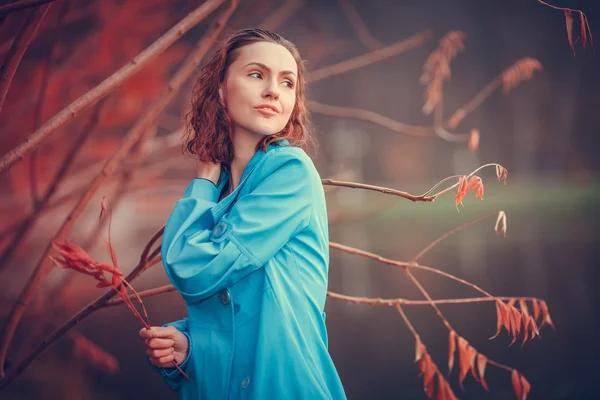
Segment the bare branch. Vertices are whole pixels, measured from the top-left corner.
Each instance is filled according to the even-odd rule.
[[[260,23],[259,27],[263,29],[270,30],[275,30],[292,15],[301,8],[305,4],[305,0],[285,0],[284,4],[282,4],[279,8],[269,15]]]
[[[163,52],[185,33],[195,26],[220,5],[225,0],[207,0],[195,10],[189,14],[126,65],[58,113],[33,133],[23,142],[0,159],[0,173],[5,172],[32,150],[43,140],[48,137],[60,127],[74,119],[80,112],[115,90],[125,81],[136,73],[151,60]]]
[[[374,50],[382,47],[382,44],[372,36],[360,15],[352,4],[350,0],[338,0],[340,7],[344,13],[349,22],[356,33],[360,42],[369,49]]]
[[[41,22],[45,16],[48,10],[51,5],[45,5],[38,8],[31,10],[20,31],[13,43],[5,61],[0,70],[0,112],[2,110],[10,85],[22,58],[30,44]]]
[[[410,200],[414,202],[431,202],[435,200],[435,196],[418,196],[412,195],[408,193],[385,187],[376,186],[351,182],[338,181],[330,179],[322,179],[322,184],[325,185],[345,187],[352,188],[364,189],[383,193],[401,197]]]
[[[308,101],[307,106],[311,112],[336,117],[362,120],[382,126],[395,132],[414,136],[425,137],[432,137],[436,135],[432,128],[409,125],[389,118],[377,113],[367,110],[345,107],[327,105],[313,101]]]
[[[339,63],[321,68],[312,72],[308,76],[307,81],[312,83],[359,68],[369,65],[374,63],[394,56],[417,47],[432,37],[432,31],[426,30],[409,38],[395,43],[391,45]]]

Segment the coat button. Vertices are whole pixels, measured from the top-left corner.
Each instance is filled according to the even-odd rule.
[[[227,289],[223,289],[219,294],[219,297],[221,301],[224,305],[228,305],[230,302],[230,295]]]
[[[250,382],[250,378],[249,377],[246,377],[242,380],[241,385],[244,390],[245,389],[247,388]]]
[[[226,228],[224,224],[222,223],[220,223],[216,225],[214,229],[213,234],[216,237],[220,237],[225,232]]]

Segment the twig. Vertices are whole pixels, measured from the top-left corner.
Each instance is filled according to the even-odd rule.
[[[414,202],[431,202],[435,200],[435,196],[417,196],[409,194],[409,193],[385,187],[376,186],[352,182],[339,181],[330,179],[321,179],[323,185],[337,186],[370,190],[401,197],[410,200]]]
[[[20,31],[13,43],[5,61],[0,70],[0,112],[2,110],[10,85],[23,56],[30,44],[41,22],[45,16],[48,10],[51,5],[45,5],[38,8],[31,10]]]
[[[311,84],[323,79],[366,66],[371,64],[399,54],[414,48],[420,45],[424,42],[432,37],[432,32],[428,30],[423,31],[423,32],[416,34],[409,38],[398,42],[387,47],[379,49],[351,59],[332,65],[321,68],[310,73],[307,79]]]
[[[107,178],[115,172],[132,147],[150,125],[154,122],[161,111],[166,106],[189,75],[193,72],[200,60],[199,56],[205,54],[212,42],[201,40],[199,46],[188,57],[169,82],[167,86],[160,95],[151,105],[123,139],[119,147],[107,162],[100,173],[94,178],[76,206],[60,228],[53,240],[62,242],[67,236],[91,199]],[[0,342],[0,378],[3,374],[3,367],[9,345],[19,322],[29,301],[40,285],[52,269],[53,265],[47,257],[52,249],[51,241],[47,246],[41,258],[16,302],[11,312]],[[197,10],[191,14],[197,17],[193,21],[197,22],[201,19],[198,15],[205,16],[218,1],[208,0]],[[232,7],[237,6],[237,0],[231,0]],[[189,16],[184,19],[191,26]],[[182,25],[181,21],[176,27]],[[178,32],[184,29],[180,27]]]
[[[260,28],[268,30],[275,30],[292,15],[301,8],[305,4],[305,0],[285,0],[284,4],[283,4],[276,10],[264,19],[259,25]]]
[[[222,4],[225,0],[207,0],[195,10],[189,14],[131,61],[109,77],[58,113],[32,134],[23,142],[0,159],[0,173],[4,172],[20,160],[43,140],[48,137],[60,127],[75,118],[80,112],[109,94],[125,81],[136,73],[151,60],[163,52],[185,33],[191,29]]]
[[[74,315],[64,324],[54,331],[47,337],[18,365],[14,368],[9,370],[8,372],[0,382],[0,391],[7,386],[17,377],[38,357],[51,345],[63,336],[67,332],[78,324],[87,317],[99,309],[109,300],[118,293],[112,288]],[[160,230],[155,233],[151,239],[146,245],[140,257],[140,261],[129,274],[125,279],[130,283],[145,270],[145,266],[149,262],[148,255],[153,245],[162,235],[164,231],[164,225]]]
[[[53,2],[58,0],[22,0],[8,5],[0,6],[0,16],[3,16],[13,12],[18,11],[29,8],[34,7]]]
[[[470,287],[489,297],[495,297],[483,289],[472,283],[464,280],[446,272],[430,267],[419,264],[415,262],[404,262],[392,260],[370,252],[347,246],[334,242],[330,242],[328,247],[374,260],[385,264],[405,269],[412,268],[425,270],[448,278]]]
[[[349,22],[356,33],[360,42],[369,49],[374,50],[382,47],[382,44],[372,36],[357,10],[355,9],[350,0],[338,0],[340,7],[344,13]]]
[[[438,238],[432,242],[415,256],[411,261],[415,262],[424,255],[436,245],[443,240],[452,235],[465,228],[475,224],[482,221],[489,219],[498,215],[498,211],[494,213],[490,214],[468,222],[451,230]]]
[[[365,121],[382,126],[392,131],[399,133],[422,137],[432,137],[436,135],[432,128],[410,125],[392,119],[372,111],[361,109],[328,105],[308,100],[307,105],[311,112],[335,117],[344,118],[356,119]]]
[[[389,299],[380,298],[358,297],[350,296],[328,291],[327,293],[328,297],[349,303],[373,306],[393,306],[397,304],[414,306],[412,305],[431,305],[430,301],[426,300],[410,300],[402,298],[387,298]],[[498,300],[502,300],[506,301],[515,300],[541,301],[542,300],[534,297],[521,297],[498,296],[494,297],[475,297],[465,298],[443,299],[436,299],[431,301],[436,304],[463,304],[493,302]],[[155,294],[166,293],[168,286],[164,286],[156,289],[165,290]],[[148,295],[155,295],[148,290]],[[140,295],[145,292],[139,292]]]
[[[141,298],[149,297],[157,295],[171,292],[176,291],[173,285],[166,285],[159,287],[155,288],[139,292],[138,291],[138,296]],[[115,298],[108,301],[100,308],[107,308],[123,304],[124,300],[119,298]],[[131,295],[128,297],[133,298],[134,295]]]
[[[43,106],[49,80],[52,57],[57,40],[70,6],[70,0],[67,0],[59,12],[55,27],[52,33],[52,38],[46,52],[43,63],[43,67],[42,82],[39,89],[34,114],[33,128],[36,129],[41,125]],[[37,188],[37,153],[34,149],[31,154],[30,161],[30,186],[32,200],[34,209],[38,208],[39,198]],[[2,262],[0,262],[1,268]]]

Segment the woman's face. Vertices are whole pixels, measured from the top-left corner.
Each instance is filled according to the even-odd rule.
[[[228,114],[234,126],[233,132],[239,132],[240,128],[248,132],[262,136],[273,135],[283,130],[288,122],[295,105],[297,76],[297,65],[291,53],[283,46],[268,42],[257,42],[238,48],[238,57],[229,67],[224,81],[219,89],[219,93],[226,106]]]

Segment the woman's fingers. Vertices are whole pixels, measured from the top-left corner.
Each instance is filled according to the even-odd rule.
[[[146,352],[149,356],[158,359],[161,357],[172,355],[174,352],[174,350],[171,346],[170,348],[158,349],[147,349]]]
[[[166,339],[155,338],[151,339],[146,339],[146,343],[145,341],[147,347],[153,349],[158,349],[173,348],[174,344],[174,340],[170,339]]]
[[[149,357],[150,362],[154,365],[158,367],[166,368],[170,368],[174,366],[173,365],[172,361],[174,360],[174,356],[172,355],[167,355],[169,356],[158,357],[160,358]]]
[[[142,328],[139,333],[140,337],[147,339],[158,338],[170,338],[176,333],[176,329],[171,326],[166,327],[151,327],[150,329]]]

